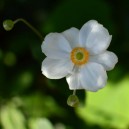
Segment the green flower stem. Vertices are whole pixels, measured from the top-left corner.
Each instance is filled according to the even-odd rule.
[[[22,22],[28,26],[39,38],[43,41],[44,38],[43,37],[40,32],[27,21],[25,19],[21,18],[20,18],[16,20],[15,19],[14,24],[15,24],[19,22]]]
[[[76,95],[76,90],[73,90],[73,95]]]

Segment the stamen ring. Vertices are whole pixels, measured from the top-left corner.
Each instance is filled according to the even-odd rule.
[[[79,66],[84,64],[88,62],[89,57],[89,53],[85,48],[81,47],[77,47],[75,48],[71,51],[71,55],[69,56],[71,56],[71,60],[75,65],[79,65]]]

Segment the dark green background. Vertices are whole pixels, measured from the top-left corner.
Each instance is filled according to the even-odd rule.
[[[22,23],[17,23],[12,31],[7,32],[3,29],[2,24],[3,20],[8,19],[14,20],[18,18],[24,18],[37,28],[41,32],[43,36],[51,32],[61,32],[71,27],[76,27],[80,29],[83,24],[89,20],[94,19],[96,20],[109,30],[109,33],[113,36],[111,44],[108,50],[115,52],[119,59],[118,63],[114,70],[108,72],[109,80],[115,84],[119,83],[123,78],[129,74],[129,0],[61,0],[0,0],[0,109],[1,107],[0,114],[5,114],[2,113],[4,106],[14,108],[16,114],[21,113],[25,120],[25,129],[30,129],[29,124],[29,119],[34,118],[44,117],[50,120],[50,121],[54,126],[58,123],[62,123],[66,129],[88,129],[115,128],[106,125],[102,126],[99,124],[90,124],[86,122],[77,114],[75,109],[68,106],[66,102],[69,95],[73,92],[68,90],[68,86],[65,79],[57,80],[50,80],[45,77],[41,74],[41,63],[46,56],[41,52],[41,45],[42,41],[27,27]],[[77,92],[79,98],[83,106],[86,95],[83,90]],[[3,128],[3,117],[0,120],[0,129],[11,129],[9,128]],[[13,119],[12,114],[11,118],[7,117],[9,119]],[[14,125],[14,129],[17,129],[15,125],[17,122]],[[21,116],[20,118],[18,114],[19,120],[21,120]],[[48,129],[43,127],[42,127],[42,129]],[[12,124],[14,120],[11,120]]]

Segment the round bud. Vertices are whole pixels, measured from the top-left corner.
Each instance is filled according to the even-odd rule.
[[[71,95],[68,97],[67,104],[72,107],[77,107],[79,104],[79,100],[77,96],[75,95]]]
[[[3,26],[6,31],[8,31],[12,30],[12,29],[14,26],[14,22],[11,20],[6,20],[3,22]]]

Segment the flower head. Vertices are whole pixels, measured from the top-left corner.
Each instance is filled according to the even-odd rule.
[[[79,30],[76,28],[71,28],[61,33],[51,33],[46,36],[41,46],[42,50],[43,53],[47,56],[42,63],[42,67],[41,68],[42,72],[47,78],[54,79],[59,79],[65,77],[66,77],[66,79],[70,89],[74,90],[79,89],[84,89],[90,91],[96,91],[105,86],[107,81],[107,76],[106,71],[112,70],[117,62],[118,62],[118,59],[116,55],[112,52],[106,50],[108,47],[111,41],[112,37],[109,33],[107,29],[105,28],[95,20],[90,20],[82,26],[83,27]]]

